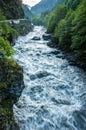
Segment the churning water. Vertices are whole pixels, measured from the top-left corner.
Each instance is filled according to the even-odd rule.
[[[36,26],[32,32],[25,36],[19,36],[16,42],[15,48],[16,52],[15,57],[14,57],[19,64],[23,67],[24,73],[24,78],[25,88],[22,93],[21,97],[19,99],[18,103],[14,105],[14,117],[21,130],[86,130],[86,84],[85,79],[86,77],[83,71],[79,68],[74,66],[70,66],[67,61],[67,60],[62,58],[63,54],[62,53],[59,49],[51,48],[46,44],[50,41],[44,41],[42,38],[43,33],[46,31],[44,27],[39,26],[39,27]],[[41,37],[41,40],[35,41],[36,40],[31,40],[34,36],[38,36]]]

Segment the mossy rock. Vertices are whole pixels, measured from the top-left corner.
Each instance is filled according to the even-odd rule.
[[[0,59],[0,73],[3,75],[0,75],[0,130],[11,130],[15,129],[15,124],[17,128],[18,127],[15,123],[13,116],[13,104],[16,103],[17,99],[19,98],[24,87],[23,78],[23,71],[21,66],[19,65],[13,60],[5,58],[1,58],[3,59]],[[19,128],[16,129],[19,130]]]

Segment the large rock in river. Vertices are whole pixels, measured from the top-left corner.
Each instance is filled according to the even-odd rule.
[[[30,40],[40,40],[41,38],[37,36],[35,36]]]
[[[53,37],[51,36],[53,35],[46,33],[44,34],[42,35],[44,36],[42,36],[44,40],[49,40]]]

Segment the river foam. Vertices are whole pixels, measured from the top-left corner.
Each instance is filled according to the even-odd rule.
[[[32,32],[25,36],[19,36],[17,40],[14,48],[16,51],[16,53],[14,57],[19,64],[23,67],[24,73],[24,80],[25,86],[26,86],[21,95],[18,102],[14,106],[13,110],[15,119],[20,128],[20,130],[86,130],[86,103],[85,105],[86,97],[86,88],[85,75],[83,71],[77,67],[73,66],[70,66],[67,61],[67,60],[62,58],[63,54],[62,53],[59,49],[51,48],[47,45],[48,41],[43,41],[42,36],[46,30],[45,28],[40,26],[36,26]],[[41,38],[42,39],[37,41],[33,40],[30,40],[35,36],[37,36]],[[57,54],[51,53],[54,52],[57,51],[59,52]]]

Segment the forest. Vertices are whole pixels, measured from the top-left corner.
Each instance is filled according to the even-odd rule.
[[[56,43],[62,48],[67,51],[71,52],[75,53],[74,54],[80,61],[85,63],[86,65],[86,10],[85,5],[86,7],[86,0],[63,0],[62,3],[53,9],[52,10],[51,12],[45,11],[47,12],[40,14],[42,15],[36,16],[33,20],[34,24],[39,25],[43,24],[44,25],[47,27],[47,32],[52,34],[54,38]]]
[[[72,0],[66,0],[65,3],[66,4],[61,5],[58,7],[51,13],[49,23],[48,21],[48,26],[47,28],[48,32],[53,33],[54,36],[59,44],[60,45],[68,51],[73,51],[78,58],[86,63],[86,7],[85,9],[86,4],[86,0],[74,0],[72,3]]]

